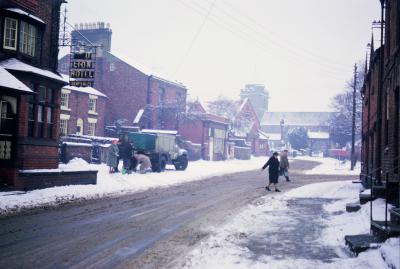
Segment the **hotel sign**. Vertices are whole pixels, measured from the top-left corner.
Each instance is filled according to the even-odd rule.
[[[95,48],[90,47],[86,47],[84,51],[80,49],[79,51],[75,51],[71,48],[70,61],[70,85],[78,87],[93,87],[94,83],[95,75],[95,61],[96,57]]]

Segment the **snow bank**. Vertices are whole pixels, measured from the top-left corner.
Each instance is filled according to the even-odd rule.
[[[294,159],[302,160],[313,161],[321,163],[321,164],[310,170],[304,171],[304,174],[317,175],[359,175],[361,171],[361,166],[359,161],[353,171],[350,170],[350,162],[348,161],[344,162],[333,158],[315,157],[303,156],[299,156]]]
[[[329,182],[308,185],[291,191],[283,195],[275,194],[270,194],[257,201],[257,204],[248,206],[231,220],[223,226],[205,228],[211,235],[190,252],[178,268],[192,269],[197,268],[229,268],[240,269],[248,268],[288,269],[292,268],[301,269],[351,269],[355,268],[372,269],[400,269],[400,238],[393,238],[386,241],[377,249],[372,249],[362,253],[358,257],[354,257],[346,251],[344,237],[351,234],[368,233],[369,229],[369,203],[363,205],[361,211],[350,213],[345,212],[345,203],[357,201],[361,186],[348,182]],[[328,215],[323,217],[316,214],[315,218],[323,225],[321,235],[317,234],[317,241],[312,244],[315,251],[325,251],[331,249],[336,253],[336,257],[327,262],[317,259],[298,257],[286,254],[280,255],[279,251],[272,249],[268,249],[269,242],[276,240],[275,233],[287,229],[286,224],[297,220],[290,217],[287,202],[301,198],[308,198],[312,199],[323,198],[333,200],[323,206],[324,212]],[[267,248],[259,253],[253,252],[250,247],[245,245],[246,239],[255,237],[264,240]],[[377,200],[373,202],[374,208],[374,219],[380,219],[384,216],[385,208],[383,200]],[[294,223],[293,225],[301,227],[302,223]],[[291,236],[286,244],[291,244]],[[316,203],[321,203],[321,200],[315,200]],[[286,232],[293,233],[293,229]],[[322,256],[330,254],[325,252]],[[281,211],[279,215],[275,213]],[[280,220],[276,218],[284,218]]]
[[[210,177],[239,172],[260,169],[265,161],[265,157],[257,157],[247,161],[239,160],[233,160],[216,162],[202,161],[190,162],[188,168],[184,171],[175,171],[172,166],[167,166],[167,171],[160,173],[137,174],[135,173],[122,175],[121,173],[109,174],[108,167],[104,164],[89,164],[81,159],[76,159],[72,160],[67,164],[60,164],[58,169],[53,171],[98,170],[97,185],[74,185],[50,188],[39,190],[30,191],[26,193],[22,192],[0,192],[0,214],[5,214],[12,211],[17,211],[23,208],[52,205],[68,201],[80,199],[89,199],[102,197],[119,195],[146,190],[150,188],[160,187],[164,187],[186,182],[205,179]],[[50,172],[49,168],[39,170],[28,170],[31,172]]]

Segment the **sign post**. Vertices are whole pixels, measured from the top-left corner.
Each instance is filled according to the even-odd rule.
[[[96,50],[96,46],[78,45],[71,45],[70,64],[70,70],[69,74],[70,78],[70,85],[78,87],[94,87],[95,72]]]

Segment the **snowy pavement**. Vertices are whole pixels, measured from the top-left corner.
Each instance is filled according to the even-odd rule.
[[[104,164],[99,165],[86,163],[83,159],[76,159],[72,160],[66,165],[61,163],[57,171],[98,170],[97,185],[74,185],[50,188],[25,192],[0,192],[0,215],[29,208],[55,205],[75,200],[84,199],[90,199],[128,194],[139,191],[144,191],[151,188],[172,186],[177,184],[209,178],[215,176],[253,170],[260,169],[266,160],[266,157],[255,157],[250,160],[234,160],[214,162],[206,161],[200,161],[190,162],[188,168],[184,171],[177,171],[171,166],[167,166],[168,170],[162,173],[155,173],[141,174],[135,173],[122,175],[121,173],[111,174],[108,173],[108,167]],[[48,171],[46,170],[35,170],[38,171]]]
[[[291,268],[302,269],[310,268],[317,269],[351,269],[355,268],[366,269],[400,269],[400,238],[389,239],[377,249],[373,249],[362,253],[356,258],[351,255],[345,246],[344,236],[369,232],[369,203],[363,205],[360,211],[352,213],[345,212],[345,203],[357,201],[358,195],[361,190],[361,186],[350,182],[331,182],[313,184],[298,188],[283,194],[270,194],[258,200],[256,204],[247,207],[224,226],[204,228],[211,236],[199,244],[180,264],[179,268],[191,269],[198,268],[252,268],[287,269]],[[374,219],[380,220],[384,219],[385,204],[383,200],[377,200],[373,202],[374,208]]]
[[[321,164],[310,170],[304,172],[305,174],[316,175],[359,175],[361,171],[361,165],[359,161],[353,171],[350,170],[350,161],[341,161],[334,158],[315,157],[305,156],[299,156],[294,159],[300,160],[313,161],[321,163]]]

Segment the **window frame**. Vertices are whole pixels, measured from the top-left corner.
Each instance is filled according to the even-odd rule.
[[[60,119],[60,136],[67,136],[68,134],[68,121],[70,120],[66,119]],[[66,132],[63,132],[64,131]]]
[[[93,114],[97,114],[97,98],[98,97],[89,95],[88,104],[88,112]]]
[[[95,136],[96,134],[96,122],[88,122],[88,127],[87,134],[90,136]]]
[[[38,28],[34,25],[22,20],[20,21],[19,34],[19,52],[30,57],[35,57],[36,55],[37,40],[38,36]],[[26,51],[25,48],[25,41],[26,43]]]
[[[60,101],[61,110],[62,109],[67,109],[68,111],[69,107],[69,101],[70,93],[65,92],[61,92]],[[65,98],[62,97],[64,96]]]
[[[10,17],[5,17],[3,23],[3,48],[8,50],[17,51],[18,47],[18,36],[19,34],[18,19],[17,19]],[[15,47],[11,47],[6,45],[7,29],[7,23],[8,19],[10,21],[14,21],[15,23],[15,29],[13,29],[15,32],[14,43]],[[12,40],[11,37],[10,40]]]

